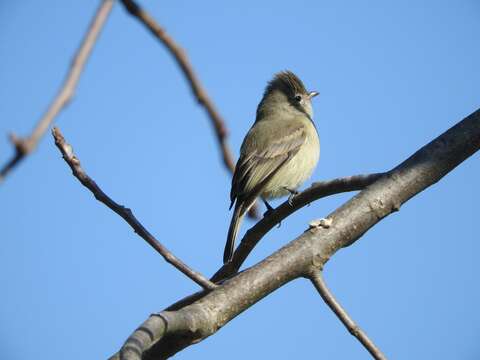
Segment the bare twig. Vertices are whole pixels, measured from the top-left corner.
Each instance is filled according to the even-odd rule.
[[[104,204],[120,216],[132,227],[134,231],[159,253],[165,260],[203,288],[209,290],[213,289],[217,286],[211,282],[201,274],[195,271],[190,268],[174,255],[151,234],[145,228],[136,218],[130,209],[118,204],[105,194],[100,188],[86,173],[82,168],[79,159],[74,155],[72,147],[65,140],[59,129],[55,127],[52,132],[56,145],[61,152],[64,159],[72,170],[74,176],[88,189],[92,192],[96,199]]]
[[[293,202],[286,201],[276,208],[247,231],[242,239],[233,256],[232,261],[223,265],[211,279],[214,283],[233,275],[238,271],[243,263],[254,248],[263,237],[267,233],[276,225],[293,213],[314,201],[328,196],[340,193],[361,190],[381,178],[386,173],[374,173],[366,175],[357,175],[339,178],[327,181],[315,182],[307,189],[295,196]]]
[[[315,287],[322,298],[345,326],[350,333],[359,340],[361,344],[365,347],[376,360],[386,360],[385,356],[378,347],[374,344],[363,330],[354,322],[329,290],[323,278],[321,271],[314,269],[309,277]]]
[[[218,141],[221,147],[224,165],[233,172],[235,164],[231,152],[226,143],[226,139],[228,132],[223,120],[198,79],[184,51],[148,13],[132,0],[122,0],[122,2],[128,12],[142,22],[155,37],[159,39],[170,52],[183,72],[190,85],[192,91],[198,102],[204,107],[212,121]]]
[[[182,71],[189,84],[193,94],[197,100],[205,109],[213,125],[222,156],[224,165],[232,174],[235,168],[235,163],[230,149],[227,142],[228,131],[224,121],[218,112],[198,78],[185,52],[148,13],[144,10],[133,0],[121,0],[127,11],[145,25],[150,32],[168,49]],[[258,209],[255,205],[249,212],[249,216],[253,218],[258,218]]]
[[[83,69],[95,43],[106,21],[114,3],[114,0],[103,0],[91,22],[86,34],[76,54],[73,59],[68,73],[61,88],[46,112],[37,124],[30,136],[23,138],[18,137],[12,133],[9,138],[15,148],[15,153],[11,160],[6,163],[0,171],[0,182],[2,182],[9,172],[22,160],[29,154],[34,151],[40,140],[54,119],[73,97],[75,89]]]

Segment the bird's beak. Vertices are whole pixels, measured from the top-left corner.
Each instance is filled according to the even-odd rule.
[[[319,92],[313,91],[309,93],[309,98],[311,99],[316,96],[319,95]]]

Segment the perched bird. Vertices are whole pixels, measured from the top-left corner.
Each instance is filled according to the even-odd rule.
[[[313,113],[311,101],[318,93],[314,91],[310,92],[306,90],[304,84],[296,75],[289,71],[284,71],[275,75],[266,88],[262,99],[257,107],[256,118],[255,122],[248,132],[241,146],[240,155],[233,176],[230,196],[231,200],[230,209],[235,202],[234,212],[231,220],[224,252],[224,263],[229,262],[233,255],[235,240],[243,217],[254,203],[257,197],[261,197],[268,209],[272,210],[266,199],[290,195],[290,201],[297,189],[312,173],[319,159],[320,147],[317,131],[312,119]]]

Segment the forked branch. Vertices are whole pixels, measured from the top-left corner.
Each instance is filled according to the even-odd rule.
[[[235,251],[231,262],[224,264],[215,274],[211,280],[217,282],[234,275],[240,268],[248,256],[261,239],[274,227],[293,213],[315,201],[328,196],[345,192],[361,190],[370,185],[386,174],[384,173],[375,173],[366,175],[357,175],[339,178],[327,181],[315,182],[307,189],[295,196],[293,202],[286,201],[276,208],[270,213],[259,221],[251,228],[246,233]]]
[[[311,276],[313,270],[320,271],[331,257],[339,250],[352,244],[364,235],[367,231],[384,218],[394,212],[399,210],[401,205],[417,194],[434,184],[480,148],[480,110],[478,110],[419,150],[405,161],[382,176],[332,213],[326,217],[332,222],[329,227],[309,227],[305,232],[285,246],[254,266],[239,273],[225,281],[212,291],[197,293],[179,301],[161,313],[150,317],[131,335],[122,348],[112,359],[133,360],[164,359],[210,336],[238,315],[269,294],[292,280]],[[171,330],[165,338],[165,327]],[[161,316],[162,322],[152,319]]]

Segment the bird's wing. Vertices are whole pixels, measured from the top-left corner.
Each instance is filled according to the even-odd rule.
[[[304,143],[306,138],[306,130],[304,125],[298,122],[292,123],[290,122],[273,127],[265,122],[258,122],[251,128],[242,145],[240,158],[237,163],[232,181],[231,198],[232,204],[238,196],[247,197],[256,197],[261,191],[263,185],[267,183],[279,169],[293,157]],[[269,141],[258,137],[255,133],[270,131]]]

